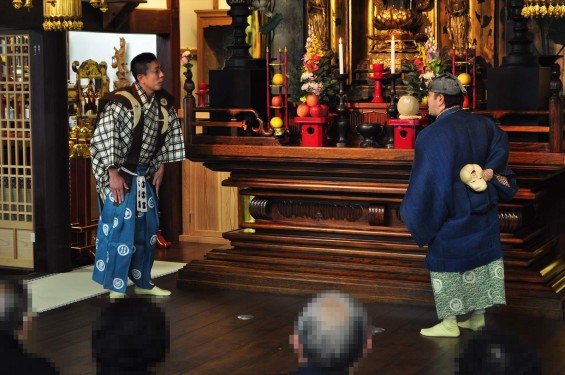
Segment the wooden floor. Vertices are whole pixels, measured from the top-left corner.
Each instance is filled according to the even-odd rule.
[[[165,363],[157,369],[157,374],[221,375],[240,374],[260,375],[285,373],[297,368],[297,360],[288,343],[288,336],[292,331],[295,318],[306,301],[305,297],[209,290],[180,290],[176,288],[176,274],[156,279],[156,285],[174,290],[172,296],[159,302],[166,311],[171,326],[171,350]],[[372,303],[367,306],[372,325],[384,328],[384,332],[374,335],[373,351],[360,363],[356,374],[404,375],[415,374],[454,374],[454,360],[472,334],[465,331],[459,339],[426,338],[419,335],[419,329],[436,323],[435,310],[427,308]],[[29,350],[50,358],[65,375],[95,374],[95,366],[91,358],[90,338],[92,324],[100,310],[108,303],[107,297],[87,300],[41,314],[37,316],[27,345]],[[538,319],[523,316],[494,314],[487,316],[487,327],[513,333],[530,344],[531,348],[542,358],[545,374],[565,374],[565,326],[561,321]],[[212,246],[186,244],[175,249],[159,250],[156,258],[161,260],[184,261],[201,257]],[[253,320],[238,320],[240,314],[254,315]]]

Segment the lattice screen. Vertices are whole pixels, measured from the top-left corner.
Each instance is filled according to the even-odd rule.
[[[28,258],[32,256],[29,252],[30,233],[32,228],[32,176],[31,153],[31,134],[30,67],[30,44],[28,35],[5,35],[0,35],[0,178],[0,259],[8,256],[11,250],[15,258]]]

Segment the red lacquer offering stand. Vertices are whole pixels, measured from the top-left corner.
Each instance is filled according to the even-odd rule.
[[[384,64],[373,64],[373,75],[368,78],[375,81],[374,88],[374,95],[372,103],[384,103],[385,101],[382,95],[382,81],[386,80],[384,68]]]
[[[325,147],[329,138],[327,133],[329,125],[331,124],[335,116],[329,116],[325,117],[295,117],[293,122],[301,127],[301,143],[302,147]]]

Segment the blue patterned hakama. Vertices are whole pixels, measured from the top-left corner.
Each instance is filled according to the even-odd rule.
[[[150,274],[153,263],[159,222],[156,197],[151,185],[146,182],[147,200],[147,212],[138,212],[136,206],[137,184],[132,183],[129,191],[125,194],[124,201],[118,206],[113,205],[114,199],[110,191],[101,210],[96,243],[96,254],[93,280],[101,284],[106,289],[118,292],[125,293],[127,286],[128,276],[139,287],[145,289],[152,289],[154,285]],[[136,171],[137,176],[145,176],[146,166],[139,166]]]

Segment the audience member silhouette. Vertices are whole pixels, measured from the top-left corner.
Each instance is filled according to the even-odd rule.
[[[349,374],[359,359],[368,353],[372,347],[372,339],[366,311],[360,303],[350,296],[340,292],[330,291],[320,293],[311,300],[304,308],[297,320],[294,333],[291,337],[291,341],[299,358],[300,367],[295,374],[299,375],[312,374]]]
[[[59,374],[58,370],[54,367],[52,363],[31,353],[27,353],[23,346],[23,342],[27,337],[31,325],[30,300],[27,289],[22,282],[15,280],[0,280],[0,372],[4,374],[17,375],[32,375],[39,374],[44,375]]]
[[[93,356],[97,364],[97,375],[140,375],[153,374],[153,367],[164,360],[169,350],[170,333],[167,319],[163,310],[150,299],[136,298],[115,299],[101,314],[93,326],[92,343]]]
[[[460,375],[542,375],[541,362],[537,356],[531,352],[527,344],[514,335],[487,330],[483,330],[476,333],[472,339],[463,346],[461,356],[457,358],[456,369],[455,374]]]

